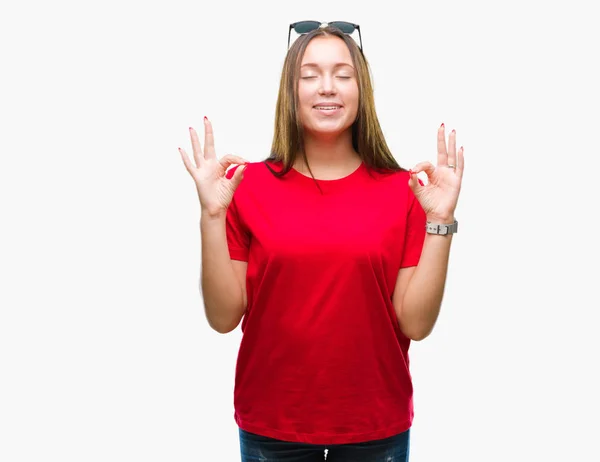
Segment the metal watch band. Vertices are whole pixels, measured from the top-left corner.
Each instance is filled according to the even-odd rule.
[[[426,232],[430,234],[446,235],[456,233],[458,229],[458,223],[456,220],[451,224],[439,224],[427,222],[426,227]]]

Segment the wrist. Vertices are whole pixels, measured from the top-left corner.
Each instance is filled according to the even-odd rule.
[[[441,216],[437,215],[435,216],[428,216],[428,220],[425,227],[426,233],[430,234],[439,235],[450,235],[458,231],[458,224],[453,215],[449,216]]]
[[[202,208],[201,210],[200,217],[201,221],[210,222],[221,221],[225,220],[227,211],[225,210],[209,211]]]
[[[450,224],[454,223],[455,219],[455,218],[454,214],[442,215],[427,214],[426,217],[427,222],[439,224]]]

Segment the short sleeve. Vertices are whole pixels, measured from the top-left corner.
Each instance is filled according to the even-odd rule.
[[[227,241],[230,257],[232,260],[248,261],[249,248],[250,242],[250,236],[248,231],[243,224],[240,219],[236,196],[240,188],[238,187],[229,206],[228,207],[226,217],[226,231]],[[228,179],[232,177],[235,168],[229,170],[226,175]]]
[[[412,191],[409,191],[410,196],[406,224],[406,230],[401,268],[415,266],[417,265],[420,259],[426,231],[426,215],[422,207]]]

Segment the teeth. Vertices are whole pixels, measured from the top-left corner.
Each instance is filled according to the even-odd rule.
[[[339,106],[330,106],[326,107],[320,106],[321,107],[316,107],[316,109],[320,109],[331,110],[339,108]]]

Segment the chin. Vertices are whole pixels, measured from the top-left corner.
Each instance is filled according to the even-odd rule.
[[[311,128],[306,130],[308,133],[314,136],[320,136],[329,137],[338,136],[342,134],[346,130],[342,129],[317,129]]]
[[[320,123],[314,123],[307,127],[306,126],[306,130],[313,133],[318,133],[329,134],[342,133],[351,128],[352,124],[334,124],[326,123],[328,124]]]

